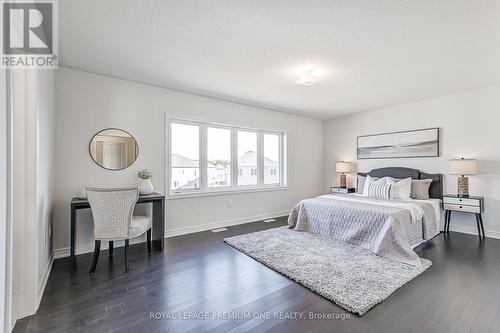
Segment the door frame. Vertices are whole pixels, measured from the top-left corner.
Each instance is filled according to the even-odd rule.
[[[9,69],[0,69],[0,76],[0,112],[0,244],[4,244],[0,248],[0,330],[7,332],[11,332],[13,328],[13,324],[11,321],[11,283],[12,279],[11,258],[11,215],[10,204],[11,206],[10,165],[11,159],[10,138],[11,132],[9,74]]]

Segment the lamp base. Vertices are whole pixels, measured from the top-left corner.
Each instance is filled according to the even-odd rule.
[[[340,186],[338,187],[343,188],[347,188],[346,176],[345,174],[341,174],[340,177]]]
[[[458,177],[458,196],[461,197],[469,197],[469,181],[468,177],[462,176],[463,177]]]

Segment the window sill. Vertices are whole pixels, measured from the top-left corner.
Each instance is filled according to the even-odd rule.
[[[278,186],[274,187],[268,187],[254,188],[240,189],[234,190],[236,189],[223,190],[211,191],[189,192],[168,194],[166,198],[168,200],[182,199],[191,198],[211,196],[227,195],[242,194],[260,192],[277,191],[281,191],[288,190],[288,186]]]

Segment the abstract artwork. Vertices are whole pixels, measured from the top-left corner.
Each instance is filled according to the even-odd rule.
[[[357,139],[357,159],[377,159],[400,158],[435,157],[439,157],[439,128],[387,133],[374,135],[360,136]]]

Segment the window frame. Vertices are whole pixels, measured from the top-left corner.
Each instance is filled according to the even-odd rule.
[[[166,133],[165,138],[167,142],[166,147],[166,186],[167,198],[235,193],[287,189],[287,157],[286,132],[278,130],[267,130],[231,125],[166,117]],[[200,175],[199,188],[189,189],[172,189],[172,172],[171,164],[172,138],[171,127],[173,123],[196,126],[199,128],[199,173]],[[230,136],[231,140],[230,145],[231,153],[230,157],[231,163],[230,175],[231,185],[222,187],[208,187],[207,181],[208,179],[207,169],[208,139],[207,128],[217,128],[230,130]],[[253,132],[257,133],[257,185],[238,185],[239,168],[238,161],[238,130],[249,132]],[[278,183],[268,184],[264,184],[264,134],[271,134],[279,136],[279,171],[280,175]]]

